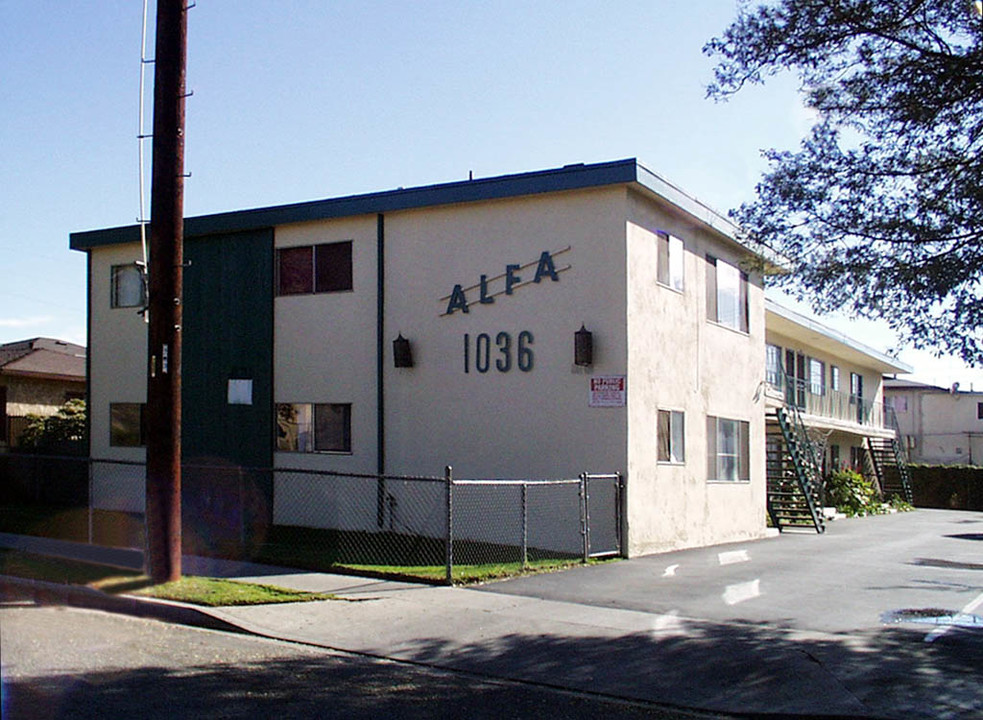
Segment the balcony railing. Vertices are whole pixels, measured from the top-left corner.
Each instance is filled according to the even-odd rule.
[[[788,377],[780,366],[777,370],[768,369],[766,373],[766,381],[772,393],[784,398],[785,403],[796,407],[802,412],[809,415],[843,421],[869,427],[881,428],[885,427],[885,408],[883,404],[821,386],[814,386],[809,381]]]

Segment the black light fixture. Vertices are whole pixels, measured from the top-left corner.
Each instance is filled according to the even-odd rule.
[[[592,333],[582,324],[582,328],[575,333],[574,358],[574,364],[578,366],[590,366],[593,362],[593,350]]]
[[[398,368],[409,368],[414,366],[410,341],[402,336],[401,332],[393,342],[394,367]]]

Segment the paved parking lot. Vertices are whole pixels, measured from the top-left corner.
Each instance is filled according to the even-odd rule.
[[[560,574],[534,576],[485,586],[484,591],[703,619],[720,622],[760,624],[789,629],[835,633],[871,632],[885,627],[884,619],[901,610],[943,610],[954,614],[983,615],[983,513],[931,510],[921,510],[911,513],[841,520],[830,523],[824,536],[811,532],[788,533],[773,539],[649,556]],[[938,634],[939,626],[930,623],[933,612],[925,612],[914,621],[900,623],[914,633]]]

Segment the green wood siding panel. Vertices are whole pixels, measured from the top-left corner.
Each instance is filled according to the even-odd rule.
[[[266,469],[272,465],[273,414],[272,408],[273,276],[273,230],[268,230],[198,237],[185,240],[184,302],[183,373],[183,456],[186,463],[227,464]],[[252,379],[252,405],[228,403],[229,379]]]

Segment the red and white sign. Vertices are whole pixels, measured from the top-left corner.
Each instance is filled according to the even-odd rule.
[[[626,407],[626,376],[596,376],[590,378],[590,386],[589,407]]]

